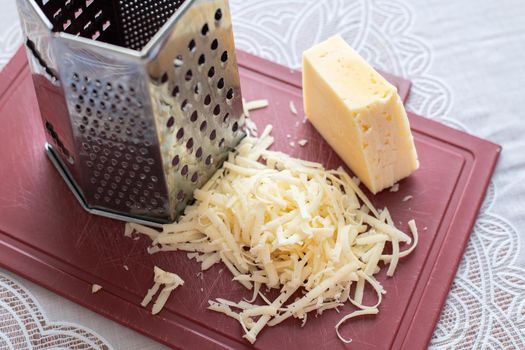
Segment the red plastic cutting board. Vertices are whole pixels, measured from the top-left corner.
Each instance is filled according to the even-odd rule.
[[[123,237],[123,223],[89,215],[83,210],[44,154],[44,136],[24,51],[19,52],[0,77],[0,178],[0,265],[86,307],[170,346],[189,349],[251,348],[242,338],[239,324],[228,317],[206,310],[207,299],[219,297],[236,300],[251,294],[231,280],[231,275],[219,265],[205,273],[203,279],[197,278],[198,264],[177,253],[162,253],[151,256],[146,253],[147,239],[134,240]],[[396,222],[406,231],[407,221],[415,217],[421,232],[420,244],[413,255],[401,262],[394,278],[379,277],[387,291],[378,316],[353,320],[342,328],[343,334],[353,338],[352,349],[424,349],[427,345],[454,276],[500,151],[498,146],[420,117],[410,115],[422,168],[408,179],[401,182],[399,193],[384,192],[373,198],[376,206],[388,206]],[[253,118],[260,128],[267,123],[274,124],[275,148],[299,157],[321,162],[328,167],[337,167],[343,163],[309,124],[302,124],[303,117],[290,114],[289,103],[292,99],[302,114],[300,73],[243,53],[239,53],[240,70],[244,97],[248,100],[265,97],[270,100],[270,107],[253,113]],[[317,318],[312,315],[303,329],[297,320],[289,320],[277,327],[263,330],[255,347],[262,349],[342,349],[346,347],[337,339],[333,327],[342,315],[353,310],[347,305],[339,314],[332,310]],[[152,269],[154,265],[177,272],[187,283],[174,292],[165,309],[156,317],[138,305],[152,282]],[[410,86],[408,82],[391,77],[405,98]],[[310,140],[306,147],[291,147],[288,142],[304,138]],[[90,292],[92,283],[103,285],[104,290],[94,295]],[[401,199],[412,194],[413,199],[404,203]]]

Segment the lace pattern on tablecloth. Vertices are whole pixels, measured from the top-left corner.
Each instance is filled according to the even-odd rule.
[[[0,274],[0,349],[21,350],[69,349],[74,350],[107,350],[111,349],[107,342],[100,336],[78,325],[69,323],[49,321],[38,303],[28,290],[21,286],[20,283],[1,273]]]
[[[19,47],[22,42],[22,34],[20,26],[17,22],[11,24],[2,34],[0,37],[0,69],[5,66],[15,53]]]

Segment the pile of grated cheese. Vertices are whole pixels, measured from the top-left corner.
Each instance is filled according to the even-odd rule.
[[[247,137],[206,185],[194,192],[195,204],[188,207],[178,223],[166,225],[161,232],[135,224],[128,224],[127,231],[147,234],[153,241],[148,250],[152,254],[161,251],[187,251],[190,258],[195,258],[205,271],[220,261],[228,268],[234,280],[253,291],[253,300],[232,301],[219,299],[209,301],[209,309],[230,316],[239,322],[247,340],[254,344],[263,327],[276,325],[291,317],[299,319],[305,324],[308,314],[336,308],[348,302],[358,310],[343,317],[335,327],[338,337],[345,342],[351,342],[340,334],[339,328],[347,320],[357,316],[377,313],[385,290],[374,276],[380,271],[380,261],[388,265],[387,276],[393,276],[399,259],[411,253],[417,244],[417,229],[413,220],[408,223],[414,238],[396,228],[387,209],[377,210],[360,189],[357,181],[342,170],[325,170],[322,165],[293,158],[285,154],[268,150],[273,142],[271,127],[267,127],[260,138]],[[378,296],[375,305],[363,305],[364,290],[371,287]],[[262,286],[280,290],[280,295],[274,300],[268,300],[261,291]],[[391,246],[392,254],[384,254],[386,244]]]

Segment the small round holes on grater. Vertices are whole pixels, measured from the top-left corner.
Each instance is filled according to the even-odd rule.
[[[214,39],[211,44],[210,48],[212,48],[210,49],[214,51],[218,48],[219,44],[217,39]]]
[[[196,48],[196,43],[194,39],[191,39],[188,45],[188,49],[190,52],[194,52]]]
[[[168,119],[166,127],[167,126],[168,128],[172,128],[174,126],[175,122],[175,118],[172,116]]]
[[[188,106],[188,100],[186,99],[182,102],[181,106],[181,110],[184,111],[185,111],[187,106]]]
[[[177,56],[174,61],[174,66],[176,69],[181,68],[184,64],[183,58],[182,55],[177,55]]]
[[[203,55],[202,53],[199,57],[198,61],[198,65],[201,66],[203,66],[205,64],[206,60],[204,53]]]
[[[196,183],[198,180],[199,176],[198,172],[196,172],[192,175],[191,182]]]
[[[191,116],[190,119],[191,122],[196,122],[198,119],[198,112],[196,111],[194,111]]]
[[[202,28],[201,31],[202,36],[204,36],[208,35],[209,31],[210,31],[209,26],[207,23],[205,23]]]
[[[221,56],[221,61],[224,65],[228,60],[228,52],[226,51],[224,51]]]
[[[118,197],[116,193],[126,193],[123,183],[134,188],[140,188],[146,186],[154,188],[157,186],[152,183],[143,183],[155,162],[152,158],[143,158],[149,154],[148,147],[152,146],[151,142],[144,140],[145,133],[149,133],[149,126],[143,118],[141,113],[142,103],[136,96],[135,89],[126,84],[109,81],[105,82],[100,79],[92,80],[81,76],[77,73],[72,80],[78,80],[84,83],[80,89],[79,102],[86,103],[82,96],[90,96],[89,105],[94,106],[79,109],[81,124],[79,128],[82,132],[88,128],[90,137],[84,143],[96,142],[85,163],[86,167],[91,170],[90,183],[106,190],[97,199],[93,197],[94,201],[100,201],[108,206],[116,206],[125,205],[122,196]],[[136,199],[128,196],[128,200],[135,209]],[[167,119],[167,127],[175,125],[175,120]],[[151,209],[157,211],[162,211],[162,206]],[[165,75],[160,80],[167,81],[169,76]],[[132,116],[128,107],[135,111]],[[133,145],[127,142],[133,138]],[[111,202],[106,202],[109,197]],[[125,99],[125,104],[121,103]],[[158,201],[160,206],[162,201]]]
[[[184,136],[184,128],[180,128],[177,133],[176,136],[177,140],[179,140],[183,138]]]
[[[176,167],[178,166],[180,162],[180,158],[179,155],[177,155],[173,158],[172,162],[172,166]]]
[[[214,15],[216,21],[220,21],[222,19],[223,13],[222,15],[222,11],[221,9],[217,9],[215,13],[215,17]]]
[[[214,77],[215,73],[215,68],[212,66],[208,71],[208,76],[210,79]]]
[[[193,73],[191,69],[187,71],[185,77],[185,79],[187,82],[192,80],[193,76]]]
[[[224,78],[220,78],[218,82],[217,83],[217,88],[218,90],[222,90],[224,87]]]
[[[194,88],[195,98],[197,101],[199,98],[201,93],[202,87],[202,85],[199,81],[195,86]]]

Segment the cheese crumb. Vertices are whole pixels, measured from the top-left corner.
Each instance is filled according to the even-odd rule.
[[[247,117],[248,116],[250,111],[260,109],[265,108],[269,106],[269,104],[268,100],[264,99],[260,99],[260,100],[249,101],[249,102],[244,103],[245,108],[248,113]]]
[[[305,147],[308,143],[308,140],[304,139],[302,139],[298,141],[298,143],[301,147]]]
[[[395,183],[390,189],[389,191],[392,192],[398,192],[399,190],[399,183]]]
[[[243,113],[246,118],[249,118],[250,116],[249,110],[246,105],[247,105],[247,103],[245,99],[243,97],[242,101],[243,109]]]
[[[173,273],[167,272],[155,266],[154,269],[154,285],[148,291],[141,303],[141,307],[146,307],[151,301],[154,295],[157,293],[161,286],[164,286],[160,292],[152,308],[152,313],[153,315],[157,314],[161,311],[165,304],[171,294],[171,292],[180,286],[184,285],[184,281],[178,275]]]
[[[130,238],[131,238],[134,231],[133,227],[132,226],[127,224],[125,227],[125,229],[124,236]]]
[[[129,267],[127,265],[123,265],[123,268],[127,271],[129,271]]]
[[[292,99],[290,102],[290,110],[292,113],[292,114],[296,115],[298,114],[297,109]]]
[[[289,145],[292,147],[295,147],[295,143],[296,142],[292,141],[290,143],[289,141]]]
[[[91,290],[92,294],[94,294],[98,292],[102,289],[102,286],[101,286],[97,284],[93,284]]]
[[[407,195],[409,196],[404,197],[402,201],[405,202],[406,202],[412,199],[414,197],[411,195]]]
[[[187,208],[178,223],[165,225],[160,233],[136,225],[133,230],[147,234],[158,251],[185,251],[201,263],[202,271],[221,261],[236,282],[253,291],[253,300],[232,301],[219,298],[209,301],[208,309],[221,313],[238,321],[246,339],[251,343],[255,342],[259,333],[266,327],[273,327],[292,317],[305,323],[310,312],[320,315],[326,310],[335,309],[349,302],[361,310],[344,316],[335,326],[335,332],[343,342],[349,341],[340,335],[340,327],[351,318],[367,314],[376,314],[386,291],[375,277],[385,263],[388,267],[387,275],[392,277],[400,259],[409,255],[419,243],[416,223],[411,219],[409,226],[412,237],[396,228],[387,208],[378,211],[360,188],[357,179],[352,179],[343,169],[327,170],[320,164],[293,158],[283,153],[268,150],[274,140],[271,136],[271,127],[266,127],[259,139],[247,136],[210,181],[194,192],[195,203]],[[365,291],[369,288],[375,293],[377,302],[373,305],[363,305]],[[269,300],[262,292],[262,288],[281,291],[274,300]],[[146,306],[160,287],[158,280],[145,300]],[[385,253],[385,247],[391,247],[391,253]],[[259,296],[264,302],[254,303]]]
[[[246,129],[248,132],[250,136],[252,136],[256,137],[258,134],[257,135],[258,130],[257,125],[249,118],[245,118],[245,121]]]

